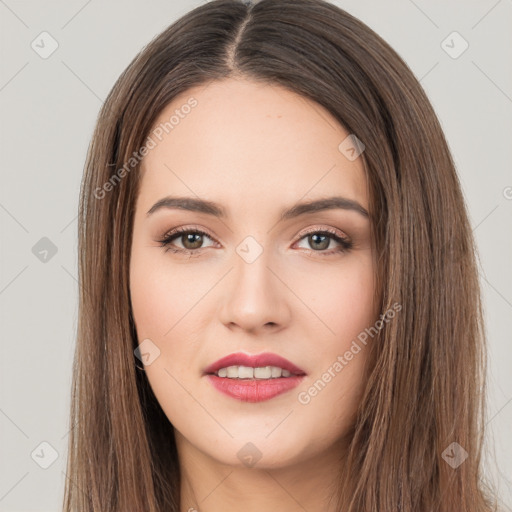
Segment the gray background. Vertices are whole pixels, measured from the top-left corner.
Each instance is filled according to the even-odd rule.
[[[99,108],[113,84],[141,47],[182,14],[203,3],[199,0],[60,1],[0,0],[1,58],[0,80],[1,158],[0,220],[1,232],[0,309],[1,320],[0,397],[0,511],[59,511],[64,487],[71,367],[77,318],[77,205],[80,181],[87,148]],[[512,329],[512,182],[510,145],[512,140],[512,0],[442,1],[413,0],[385,1],[338,0],[334,2],[372,27],[405,59],[425,88],[440,119],[457,164],[480,253],[481,276],[489,341],[489,389],[487,473],[496,481],[502,503],[512,504],[512,347],[510,333]],[[39,34],[45,30],[59,43],[56,51],[45,60],[31,46],[33,40],[41,46]],[[40,239],[46,236],[57,248],[56,254],[37,253],[49,243]],[[46,470],[41,465],[52,463],[52,449],[39,443],[48,442],[59,455]],[[463,47],[463,40],[451,33],[456,30],[470,46],[454,59]],[[45,49],[50,48],[50,40],[45,38]]]

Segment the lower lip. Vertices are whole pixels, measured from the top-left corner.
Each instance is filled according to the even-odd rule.
[[[292,376],[284,378],[266,379],[234,379],[224,378],[209,374],[207,376],[211,384],[219,391],[235,399],[247,402],[259,402],[267,400],[286,392],[296,387],[303,380],[304,376]]]

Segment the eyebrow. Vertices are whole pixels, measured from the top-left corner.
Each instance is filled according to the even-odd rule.
[[[280,217],[280,221],[287,220],[305,214],[334,209],[340,209],[354,211],[360,214],[366,218],[369,218],[368,211],[360,204],[357,201],[339,196],[332,197],[300,203],[282,211]],[[210,201],[202,199],[189,197],[179,197],[167,196],[156,202],[147,212],[148,216],[161,209],[179,209],[203,213],[224,219],[228,217],[226,210],[220,204]]]

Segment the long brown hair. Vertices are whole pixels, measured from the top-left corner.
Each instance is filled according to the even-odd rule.
[[[348,457],[340,463],[339,487],[332,501],[343,512],[416,512],[491,511],[494,505],[481,479],[486,353],[474,243],[458,178],[439,122],[419,82],[398,55],[367,26],[339,8],[323,0],[262,0],[255,4],[234,0],[214,0],[187,13],[148,44],[123,72],[102,107],[87,156],[79,204],[79,318],[72,390],[71,424],[64,511],[180,511],[180,474],[173,428],[157,402],[144,372],[136,371],[133,351],[138,344],[130,307],[129,272],[133,217],[140,177],[138,161],[131,160],[145,143],[158,115],[178,95],[192,87],[234,76],[283,86],[322,105],[366,146],[362,156],[369,185],[372,226],[381,312],[387,311],[395,302],[403,306],[398,318],[384,327],[372,341],[367,386],[353,427]],[[469,457],[456,467],[446,461],[463,448]]]

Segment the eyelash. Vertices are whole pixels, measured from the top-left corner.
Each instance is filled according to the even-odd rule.
[[[165,234],[163,238],[157,241],[165,248],[165,252],[169,251],[192,257],[199,256],[202,251],[205,247],[192,250],[172,247],[170,243],[181,235],[188,234],[197,234],[204,235],[213,240],[213,238],[206,232],[200,229],[188,227],[186,228],[177,228]],[[332,255],[336,253],[343,253],[351,249],[353,245],[350,240],[339,235],[335,230],[327,228],[322,230],[311,230],[303,234],[297,241],[298,242],[307,236],[315,234],[326,235],[330,238],[339,243],[340,247],[328,251],[324,250],[319,250],[305,249],[310,253],[318,254],[323,257]]]

